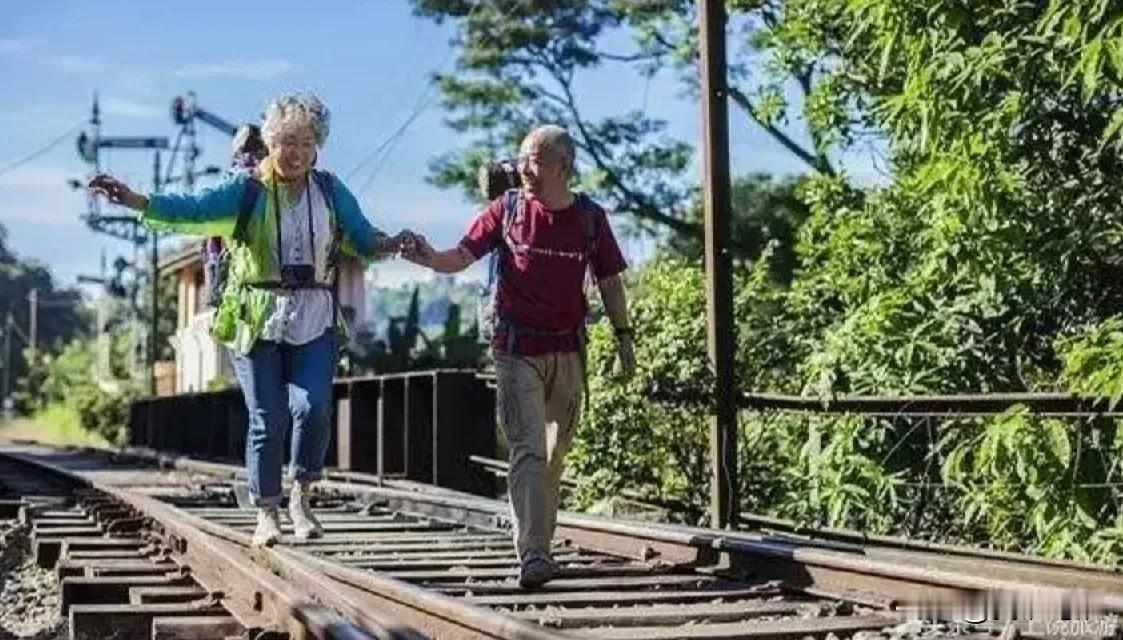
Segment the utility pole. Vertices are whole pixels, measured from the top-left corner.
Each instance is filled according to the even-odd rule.
[[[154,398],[157,394],[157,387],[156,364],[158,360],[159,330],[159,280],[158,257],[158,232],[154,229],[150,229],[151,245],[151,286],[152,290],[150,338],[148,360],[149,360],[150,394]],[[160,151],[156,149],[154,157],[153,193],[160,193],[162,185],[160,175],[161,162]]]
[[[31,358],[30,362],[33,366],[36,360],[37,342],[37,321],[38,299],[38,293],[37,288],[31,288],[29,296],[29,342]]]
[[[724,0],[698,0],[699,9],[702,76],[703,139],[705,175],[704,186],[704,251],[707,298],[707,350],[716,385],[716,409],[710,425],[711,496],[711,527],[732,528],[737,526],[739,506],[737,471],[737,412],[735,370],[735,332],[733,317],[731,263],[728,249],[730,233],[730,174],[729,161],[726,47],[726,16]]]
[[[0,399],[4,414],[8,411],[11,394],[11,372],[12,364],[11,335],[13,331],[13,317],[10,310],[7,314],[4,335],[4,349],[5,353],[4,366],[3,389],[3,395]]]

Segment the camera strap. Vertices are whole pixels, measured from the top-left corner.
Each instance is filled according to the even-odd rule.
[[[282,222],[280,210],[280,192],[274,180],[273,189],[273,205],[276,224],[278,264],[278,270],[285,264],[282,242]],[[310,256],[313,269],[315,269],[315,238],[314,221],[312,208],[311,177],[306,176],[306,188],[304,194],[307,204],[307,219],[309,234]]]
[[[321,289],[334,292],[336,284],[316,282],[313,275],[313,282],[296,282],[283,279],[272,281],[262,281],[246,283],[250,287],[255,288],[273,290],[281,289],[285,290],[298,289]],[[273,190],[273,207],[276,224],[278,269],[284,274],[283,267],[285,263],[282,242],[282,222],[280,208],[280,192],[274,181]],[[311,180],[309,176],[304,195],[307,201],[307,222],[308,226],[310,251],[313,273],[315,272],[315,240],[314,219],[312,205]]]

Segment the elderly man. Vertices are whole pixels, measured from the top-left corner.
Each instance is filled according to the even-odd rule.
[[[494,300],[493,348],[498,379],[498,419],[510,445],[509,491],[514,520],[514,537],[520,560],[520,585],[530,588],[540,586],[556,574],[556,566],[550,555],[558,505],[558,488],[564,459],[577,428],[584,377],[584,345],[587,308],[583,285],[586,272],[590,268],[597,280],[607,314],[614,326],[620,360],[626,376],[634,371],[632,337],[621,274],[627,266],[603,210],[587,197],[570,191],[575,155],[573,140],[563,128],[545,125],[531,132],[521,145],[517,168],[524,187],[499,197],[476,217],[458,246],[438,253],[420,236],[406,258],[442,273],[457,273],[491,251],[499,251],[499,278]]]

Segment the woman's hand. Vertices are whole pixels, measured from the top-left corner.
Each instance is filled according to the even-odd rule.
[[[402,246],[402,257],[408,261],[424,266],[429,266],[431,261],[435,254],[435,250],[423,235],[410,233],[408,237]]]
[[[106,174],[99,174],[91,180],[88,186],[94,193],[99,193],[106,197],[111,203],[122,205],[137,211],[144,211],[148,205],[148,199],[144,196],[136,193],[118,179]]]

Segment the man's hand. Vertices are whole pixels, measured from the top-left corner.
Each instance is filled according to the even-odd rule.
[[[619,365],[619,375],[625,380],[630,380],[634,377],[636,369],[636,362],[634,352],[634,345],[632,335],[629,333],[616,336],[616,348]]]
[[[127,186],[116,178],[106,174],[99,174],[92,179],[88,186],[94,193],[99,193],[106,197],[111,203],[122,205],[134,210],[140,211],[146,209],[148,204],[148,198],[134,192]]]
[[[402,257],[409,261],[422,266],[430,266],[432,259],[436,252],[435,250],[423,235],[410,233],[410,237],[404,245],[403,243]]]

